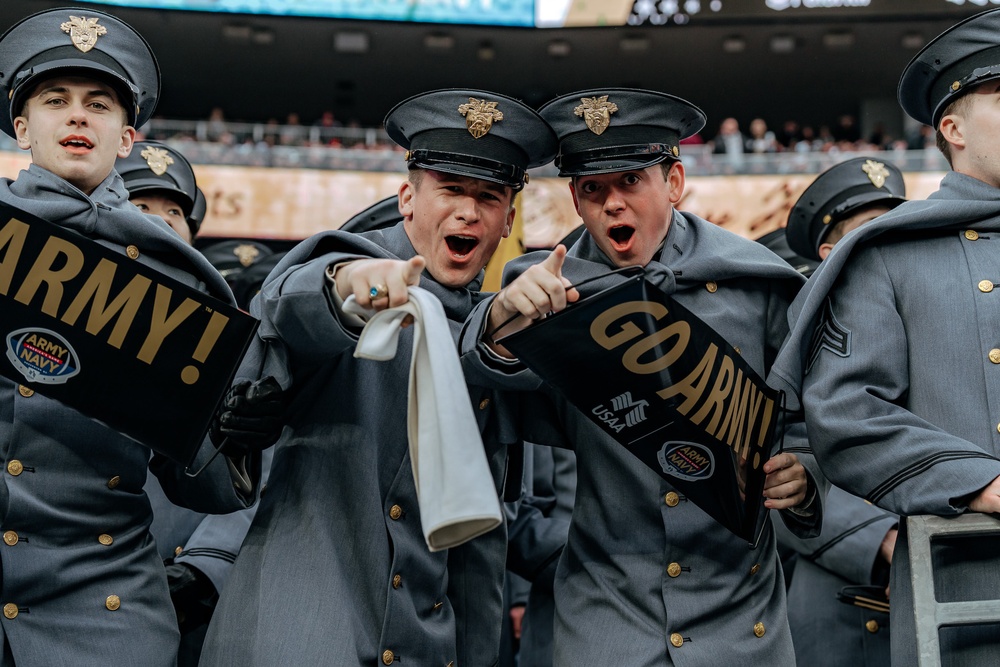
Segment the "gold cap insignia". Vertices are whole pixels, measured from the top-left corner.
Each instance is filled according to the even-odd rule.
[[[90,51],[96,44],[99,36],[107,34],[106,27],[98,24],[99,18],[91,18],[70,16],[70,21],[64,22],[60,25],[61,30],[69,34],[75,47],[83,53]]]
[[[886,179],[889,175],[889,171],[884,164],[873,160],[868,159],[862,167],[862,169],[876,188],[881,188],[884,186]]]
[[[587,126],[593,133],[600,135],[606,130],[610,123],[610,115],[618,111],[617,105],[612,102],[608,102],[608,94],[600,97],[585,98],[581,98],[582,104],[574,108],[574,113],[576,116],[583,117]]]
[[[486,135],[490,130],[494,122],[502,121],[504,117],[502,112],[497,109],[498,102],[481,100],[470,97],[469,102],[458,107],[459,113],[465,117],[467,128],[474,138],[478,139]]]
[[[242,244],[234,247],[233,254],[238,258],[241,265],[247,267],[254,263],[260,252],[255,246],[247,244]]]
[[[174,160],[165,149],[155,147],[151,146],[147,146],[139,155],[146,160],[147,164],[153,173],[160,176],[166,173],[168,166],[174,164]]]

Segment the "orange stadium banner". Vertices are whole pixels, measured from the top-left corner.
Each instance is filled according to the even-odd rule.
[[[397,192],[406,174],[396,173],[195,165],[198,183],[208,198],[209,210],[201,230],[201,236],[236,237],[271,239],[303,239],[322,231],[337,228],[355,214],[379,200]],[[785,225],[790,208],[814,177],[813,175],[775,175],[688,176],[681,207],[742,236],[754,239]],[[520,197],[519,216],[523,225],[523,244],[528,248],[550,247],[581,223],[575,211],[565,178],[533,178]],[[943,172],[905,173],[907,192],[911,199],[923,199],[938,188]],[[12,178],[30,162],[27,153],[0,152],[0,176]]]

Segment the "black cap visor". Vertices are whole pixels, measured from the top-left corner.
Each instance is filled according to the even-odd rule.
[[[522,189],[526,181],[525,170],[517,166],[492,160],[478,156],[456,154],[452,152],[437,151],[428,149],[410,150],[408,160],[411,166],[457,175],[470,177],[510,187],[516,191]]]

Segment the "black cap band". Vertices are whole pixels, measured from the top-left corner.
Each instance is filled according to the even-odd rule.
[[[933,109],[932,121],[934,126],[938,124],[947,106],[966,93],[977,84],[1000,78],[1000,46],[978,52],[943,70],[933,84],[930,93],[930,100],[938,100]]]

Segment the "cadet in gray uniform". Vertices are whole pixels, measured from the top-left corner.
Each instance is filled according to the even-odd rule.
[[[260,455],[219,457],[199,476],[191,479],[178,465],[72,409],[0,377],[0,437],[5,471],[0,489],[4,542],[2,557],[2,665],[174,665],[179,636],[163,567],[148,529],[152,518],[148,499],[142,491],[149,466],[173,500],[203,512],[232,511],[252,503]],[[232,303],[229,289],[207,261],[157,219],[141,214],[128,201],[128,193],[114,167],[116,158],[130,154],[136,129],[152,115],[160,85],[157,64],[146,42],[127,25],[102,11],[58,9],[37,13],[14,26],[0,38],[0,70],[7,75],[0,84],[0,128],[32,153],[32,165],[14,181],[0,180],[0,201],[61,225],[189,285]]]
[[[559,174],[571,177],[571,193],[588,232],[568,251],[527,255],[507,264],[506,287],[491,301],[480,305],[467,324],[462,357],[505,389],[533,391],[523,404],[539,413],[526,419],[523,437],[529,442],[570,447],[576,450],[578,479],[569,537],[555,576],[554,664],[559,667],[578,665],[789,665],[795,663],[785,608],[785,591],[772,531],[766,529],[757,550],[724,528],[612,439],[560,396],[539,388],[538,378],[517,363],[502,364],[506,351],[493,343],[488,334],[516,313],[534,318],[563,308],[579,294],[566,286],[622,266],[644,265],[648,279],[696,314],[740,350],[741,356],[763,376],[786,333],[784,311],[804,279],[768,250],[673,207],[683,195],[684,168],[679,159],[678,140],[699,130],[706,121],[701,111],[684,100],[658,92],[613,88],[584,91],[554,99],[539,110],[560,136]],[[805,535],[815,534],[821,517],[819,497],[795,454],[778,454],[767,463],[766,507],[798,511],[788,519]]]
[[[793,408],[799,389],[814,449],[832,483],[902,517],[918,514],[954,515],[969,511],[1000,512],[1000,434],[996,407],[1000,398],[1000,315],[994,283],[1000,279],[1000,264],[994,243],[1000,234],[1000,168],[996,160],[1000,118],[996,112],[1000,89],[1000,11],[993,10],[961,22],[938,37],[915,56],[902,75],[898,92],[901,105],[912,118],[937,128],[938,141],[953,169],[927,201],[907,202],[846,236],[826,259],[788,313],[795,325],[772,375],[784,381]],[[940,602],[968,599],[1000,599],[1000,556],[995,541],[979,538],[933,548],[936,596]],[[911,666],[917,663],[905,518],[901,523],[891,573],[892,665]],[[941,628],[943,665],[996,665],[1000,627],[993,625]]]
[[[205,665],[492,665],[498,660],[506,532],[503,526],[450,550],[430,552],[423,535],[407,439],[407,394],[411,333],[402,331],[398,357],[383,363],[352,357],[361,323],[341,310],[340,303],[352,294],[361,306],[380,309],[405,303],[408,286],[417,284],[440,299],[455,336],[472,307],[484,297],[478,292],[486,263],[514,221],[513,196],[526,182],[525,169],[550,161],[557,145],[551,130],[534,111],[515,100],[482,90],[443,90],[420,95],[399,104],[384,120],[389,135],[405,149],[411,175],[399,188],[400,224],[360,234],[333,231],[316,236],[293,249],[271,273],[251,309],[263,321],[238,377],[273,376],[291,398],[289,420],[275,449],[270,483],[231,576],[240,583],[225,590],[212,620],[202,659]],[[498,410],[488,389],[456,386],[456,400],[471,400],[496,485],[502,484],[507,445],[514,442],[509,417]]]
[[[788,593],[789,621],[798,664],[816,667],[851,665],[879,667],[889,664],[890,646],[888,614],[863,606],[850,606],[838,600],[838,593],[878,600],[884,597],[896,536],[897,517],[834,486],[828,493],[821,536],[803,541],[789,532],[782,524],[775,524],[780,545],[800,553]],[[901,171],[892,164],[861,156],[841,163],[820,174],[799,198],[791,210],[785,231],[789,248],[803,258],[820,262],[846,234],[905,202],[905,185]]]
[[[178,659],[179,666],[197,665],[209,619],[250,525],[257,506],[223,515],[208,515],[175,505],[168,499],[155,475],[150,472],[143,489],[149,498],[154,516],[149,530],[156,542],[160,556],[165,562],[168,582],[181,633],[181,641]],[[116,170],[124,181],[131,202],[143,212],[158,216],[189,245],[197,235],[206,211],[204,195],[198,187],[193,169],[185,157],[168,145],[152,141],[135,142],[129,157],[117,159]],[[264,472],[260,483],[265,484],[270,449],[263,453]]]

